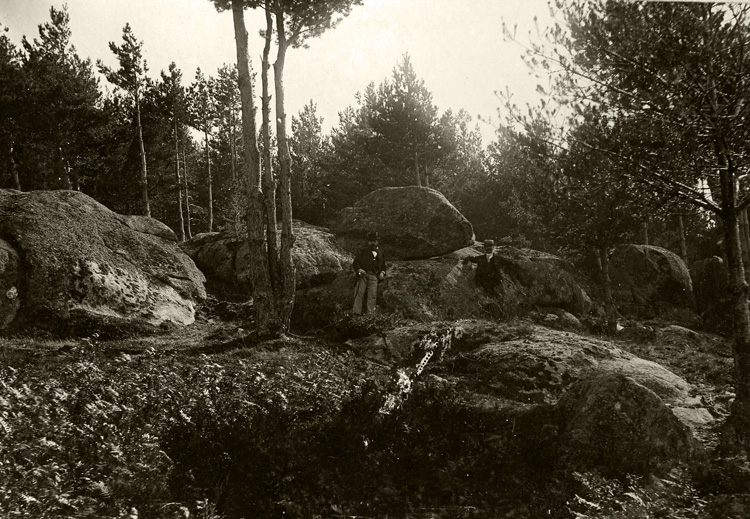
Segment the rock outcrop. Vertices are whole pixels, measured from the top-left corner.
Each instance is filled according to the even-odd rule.
[[[196,303],[205,299],[204,277],[187,255],[182,252],[174,241],[159,236],[167,236],[163,224],[144,217],[132,218],[116,214],[86,195],[76,191],[44,191],[24,192],[1,190],[0,195],[0,237],[10,244],[19,258],[20,283],[18,289],[19,307],[13,324],[38,326],[57,331],[88,331],[113,326],[123,329],[130,327],[155,326],[167,322],[183,325],[192,323],[195,318]]]
[[[366,243],[367,234],[373,230],[379,233],[381,248],[389,259],[424,259],[449,253],[472,244],[474,239],[473,228],[467,219],[438,191],[426,187],[410,186],[384,188],[371,192],[351,207],[345,208],[340,212],[332,229],[342,246],[352,253],[358,252]]]
[[[552,257],[536,258],[535,253],[506,247],[497,249],[503,259],[500,283],[491,295],[475,287],[473,280],[474,270],[470,264],[464,265],[461,260],[467,256],[477,254],[476,250],[469,248],[436,258],[423,260],[389,261],[387,279],[380,287],[379,308],[382,312],[395,314],[403,318],[418,321],[480,317],[507,318],[540,307],[558,307],[579,315],[584,314],[590,305],[588,297],[570,272],[564,269],[561,260]],[[346,271],[337,275],[331,283],[310,289],[298,291],[292,321],[297,329],[320,328],[336,320],[351,308],[354,287],[356,280],[351,272]]]
[[[629,244],[616,247],[610,258],[610,271],[613,287],[613,295],[620,311],[626,314],[644,318],[656,317],[671,307],[692,310],[695,306],[690,274],[683,260],[669,250],[654,246]]]
[[[598,467],[615,476],[630,474],[664,473],[680,462],[692,459],[700,448],[689,427],[682,423],[655,392],[633,379],[622,374],[604,373],[576,382],[564,395],[558,405],[565,423],[561,439],[568,465],[578,468]]]
[[[215,233],[204,233],[196,236],[180,245],[207,277],[210,289],[224,294],[233,292],[250,298],[251,290],[249,248],[245,239]],[[308,288],[331,282],[341,271],[350,271],[353,258],[349,253],[338,246],[332,234],[325,229],[294,220],[293,225],[295,240],[292,250],[292,256],[296,269],[296,283],[298,288]]]
[[[535,307],[558,307],[577,315],[585,315],[591,308],[591,300],[575,275],[573,267],[570,263],[554,255],[530,249],[523,249],[507,246],[496,247],[495,252],[504,273],[517,284],[524,288],[527,300]]]
[[[419,351],[421,339],[433,331],[452,327],[459,330],[448,349],[440,353],[443,362],[430,364],[430,372],[442,378],[447,385],[456,384],[464,391],[467,405],[509,414],[520,420],[518,434],[538,434],[546,429],[551,440],[559,446],[559,454],[566,465],[577,470],[596,468],[617,476],[629,474],[662,473],[679,463],[701,455],[702,451],[693,431],[713,422],[713,418],[697,398],[691,397],[691,386],[684,379],[660,365],[619,349],[611,342],[518,321],[495,323],[482,320],[460,320],[401,326],[389,331],[346,341],[349,348],[377,361],[397,365],[414,365],[425,353]],[[522,424],[530,419],[534,421],[531,427]]]

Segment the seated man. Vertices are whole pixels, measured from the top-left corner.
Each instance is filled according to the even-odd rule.
[[[494,254],[494,240],[485,240],[483,244],[484,254],[472,257],[468,257],[463,260],[464,264],[471,262],[477,265],[474,281],[476,285],[491,293],[500,281],[499,272],[499,266],[496,258]]]
[[[378,246],[378,236],[377,232],[373,232],[368,235],[368,245],[355,256],[353,263],[353,268],[358,277],[355,291],[355,295],[353,307],[353,313],[359,315],[363,313],[363,303],[366,293],[366,312],[370,313],[374,311],[376,306],[378,291],[378,282],[385,280],[385,275],[386,267],[384,255]]]

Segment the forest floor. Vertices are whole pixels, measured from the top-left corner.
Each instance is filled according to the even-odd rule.
[[[258,342],[242,317],[247,308],[204,310],[192,326],[166,328],[158,335],[107,339],[58,339],[36,335],[0,338],[0,489],[0,515],[11,517],[199,517],[211,519],[251,516],[324,517],[538,517],[590,518],[599,517],[715,517],[707,511],[712,492],[746,493],[744,481],[706,487],[705,480],[726,469],[742,481],[747,464],[744,458],[718,455],[719,425],[703,430],[699,437],[716,463],[697,480],[694,471],[679,470],[664,478],[609,479],[599,474],[562,474],[553,466],[525,466],[525,455],[475,442],[473,433],[445,434],[446,427],[482,429],[483,420],[456,406],[452,396],[428,377],[399,415],[387,420],[377,419],[377,407],[392,386],[395,367],[366,357],[324,337],[290,335],[274,341]],[[724,337],[679,329],[675,333],[661,333],[670,323],[629,323],[616,337],[601,337],[642,358],[655,361],[692,383],[696,395],[721,419],[731,394],[731,346]],[[93,449],[83,444],[92,440],[102,445]]]

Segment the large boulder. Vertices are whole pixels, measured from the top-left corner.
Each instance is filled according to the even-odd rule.
[[[207,277],[209,284],[209,288],[225,295],[232,293],[250,296],[251,288],[249,247],[245,239],[218,233],[204,233],[184,242],[180,245]],[[326,229],[295,220],[293,226],[295,240],[292,250],[292,256],[296,269],[296,283],[298,288],[307,288],[330,282],[343,270],[350,270],[353,258],[349,253],[338,246],[333,235]]]
[[[392,261],[388,263],[387,280],[380,285],[379,310],[410,320],[423,321],[477,317],[512,317],[538,307],[559,307],[580,315],[586,310],[588,297],[569,272],[551,259],[537,262],[531,259],[532,253],[533,252],[499,251],[507,260],[502,266],[499,284],[490,295],[474,286],[474,270],[471,264],[464,265],[461,260],[467,256],[478,253],[473,249],[466,249],[432,259]],[[297,292],[292,322],[298,330],[321,328],[343,316],[351,307],[356,279],[351,271],[339,273],[331,283]]]
[[[577,468],[602,467],[605,472],[617,476],[631,474],[664,473],[681,462],[693,459],[701,450],[689,427],[681,422],[656,393],[633,379],[622,374],[604,373],[577,382],[567,391],[558,404],[563,416],[564,424],[562,439],[567,462]]]
[[[59,331],[88,332],[113,326],[121,330],[131,327],[146,328],[168,322],[184,325],[194,322],[196,304],[205,298],[204,277],[187,255],[182,252],[174,241],[159,237],[166,235],[162,225],[142,217],[133,219],[116,214],[86,195],[76,191],[45,191],[23,192],[0,189],[0,237],[11,243],[20,260],[19,306],[14,325],[33,325]]]
[[[129,227],[139,232],[156,236],[169,241],[177,242],[178,240],[175,232],[167,225],[160,221],[150,217],[139,215],[116,215],[117,218]]]
[[[365,245],[368,232],[375,231],[379,232],[380,244],[388,259],[424,259],[449,253],[470,245],[474,242],[473,228],[468,220],[438,191],[426,187],[411,186],[384,188],[371,192],[353,206],[341,210],[332,228],[343,247],[355,254]]]
[[[494,250],[503,272],[519,285],[523,287],[526,294],[526,298],[534,307],[558,307],[577,315],[585,315],[591,308],[591,301],[573,267],[570,263],[559,257],[546,253],[529,249],[521,249],[509,246],[499,246]]]
[[[620,349],[610,342],[595,338],[523,322],[498,323],[470,319],[454,322],[461,330],[460,338],[454,341],[452,348],[453,358],[448,361],[450,372],[458,376],[467,375],[465,383],[479,391],[489,392],[506,399],[525,402],[557,401],[576,381],[602,374],[617,374],[626,376],[652,391],[664,401],[676,407],[690,406],[690,386],[684,379],[654,362],[646,360]],[[396,362],[408,358],[419,338],[442,322],[401,326],[382,334],[349,340],[348,345],[353,349],[381,361]]]
[[[613,296],[620,311],[626,314],[644,318],[656,317],[673,308],[693,310],[695,305],[690,274],[683,260],[671,251],[656,246],[629,244],[617,246],[610,257],[610,272],[613,288]]]
[[[423,340],[437,331],[453,328],[452,341],[429,362],[429,372],[462,389],[466,405],[496,412],[520,409],[537,420],[531,432],[520,420],[516,435],[535,434],[548,430],[562,455],[562,461],[576,469],[600,468],[609,473],[620,476],[630,473],[660,472],[702,453],[693,432],[710,425],[714,420],[698,398],[691,396],[692,387],[687,381],[657,363],[643,359],[618,348],[611,342],[570,332],[551,329],[523,321],[491,322],[484,320],[460,320],[407,325],[365,337],[351,338],[346,342],[349,348],[377,361],[398,366],[414,366],[424,355]]]

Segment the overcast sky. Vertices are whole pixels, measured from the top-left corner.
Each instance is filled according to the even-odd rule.
[[[409,53],[416,72],[424,81],[440,111],[465,109],[476,121],[479,115],[492,124],[479,123],[486,143],[493,136],[500,104],[494,92],[509,89],[519,101],[534,100],[537,81],[520,58],[522,50],[517,44],[504,41],[500,24],[518,25],[519,34],[524,34],[534,26],[533,18],[538,15],[541,25],[548,23],[548,0],[364,0],[337,28],[309,42],[309,49],[291,49],[288,55],[285,76],[287,111],[291,119],[310,99],[315,100],[326,130],[338,124],[338,113],[355,102],[355,92],[363,90],[371,80],[378,84],[389,77],[404,53]],[[212,76],[223,63],[234,63],[236,58],[231,12],[216,13],[210,0],[67,0],[73,43],[81,56],[115,65],[115,57],[108,48],[109,40],[120,44],[123,25],[129,21],[137,38],[144,42],[144,55],[154,78],[174,60],[183,73],[186,83],[192,82],[197,66]],[[38,36],[37,26],[49,20],[50,5],[61,8],[64,3],[50,0],[1,0],[0,5],[0,23],[8,27],[10,38],[18,43],[24,34],[30,39]],[[264,22],[262,13],[246,12],[246,19],[251,38],[251,57],[257,69],[263,42],[257,35]]]

